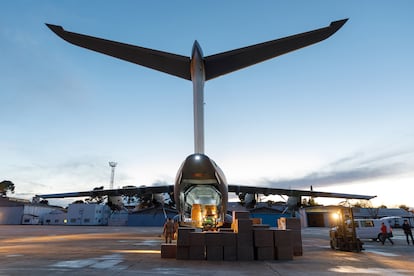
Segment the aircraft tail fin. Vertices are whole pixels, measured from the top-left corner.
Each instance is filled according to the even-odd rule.
[[[191,80],[190,67],[190,58],[170,53],[155,50],[132,45],[85,35],[71,32],[64,30],[61,26],[49,24],[46,24],[53,32],[63,39],[72,44],[95,51],[117,58],[153,69],[179,77],[184,79]]]
[[[254,45],[233,50],[205,57],[205,61],[206,81],[214,78],[252,65],[287,53],[319,42],[331,36],[345,24],[348,19],[331,22],[329,26],[322,28],[282,38]]]

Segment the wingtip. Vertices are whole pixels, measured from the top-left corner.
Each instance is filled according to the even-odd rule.
[[[336,30],[340,29],[348,20],[350,18],[346,18],[344,19],[331,22],[330,27],[331,27]]]
[[[56,33],[59,33],[64,31],[63,27],[59,25],[55,25],[47,23],[44,24],[51,30]]]

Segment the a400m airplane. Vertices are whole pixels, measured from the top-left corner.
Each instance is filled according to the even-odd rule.
[[[234,185],[228,185],[222,170],[204,153],[204,82],[240,69],[319,42],[331,36],[345,24],[347,19],[332,22],[326,27],[258,44],[204,57],[199,43],[195,40],[190,57],[183,56],[113,41],[67,31],[56,25],[46,24],[55,34],[72,44],[153,69],[192,81],[193,85],[194,131],[194,154],[189,155],[182,164],[178,171],[174,185],[152,186],[56,194],[37,195],[38,198],[56,198],[89,196],[93,197],[107,195],[109,199],[122,195],[133,196],[141,196],[146,194],[173,193],[176,207],[179,213],[179,220],[181,225],[188,225],[202,228],[205,223],[213,223],[213,227],[221,227],[226,221],[226,217],[228,198],[228,192],[235,192],[242,199],[248,194],[261,194],[268,195],[272,194],[289,196],[288,201],[288,207],[293,208],[301,201],[301,196],[322,197],[331,197],[351,199],[370,199],[376,196],[323,192]]]

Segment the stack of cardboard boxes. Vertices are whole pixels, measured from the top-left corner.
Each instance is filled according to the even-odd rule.
[[[283,218],[279,219],[277,229],[261,224],[261,219],[250,219],[248,212],[233,212],[233,222],[231,228],[222,228],[217,231],[211,231],[203,232],[199,229],[193,228],[179,227],[178,232],[177,244],[162,244],[161,249],[161,258],[172,258],[190,260],[234,261],[273,260],[292,260],[294,256],[298,256],[302,255],[302,244],[300,222],[298,219],[290,218]]]
[[[236,233],[237,241],[237,260],[244,261],[249,261],[254,260],[254,252],[253,229],[253,222],[250,218],[249,212],[233,212],[233,220],[231,229]]]
[[[278,220],[278,229],[285,230],[291,230],[293,249],[293,255],[296,256],[302,256],[303,254],[302,242],[301,231],[301,226],[300,221],[299,219],[291,218],[283,218],[283,217]]]
[[[275,259],[275,249],[274,236],[274,232],[271,228],[265,229],[261,228],[263,229],[254,229],[253,234],[254,239],[254,243],[255,259],[260,260],[271,260]]]

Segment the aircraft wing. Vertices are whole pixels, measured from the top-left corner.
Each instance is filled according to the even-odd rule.
[[[98,190],[75,192],[51,194],[36,195],[36,197],[45,199],[52,198],[56,198],[79,197],[89,197],[112,196],[139,196],[148,194],[171,193],[173,192],[174,186],[172,185],[165,185],[161,186],[156,186],[134,187],[122,188],[118,189]]]
[[[348,19],[331,22],[330,26],[298,34],[258,44],[225,52],[210,56],[205,57],[206,80],[208,80],[246,67],[293,51],[319,42],[331,36],[345,24]]]
[[[369,200],[377,196],[362,195],[354,194],[338,193],[324,192],[313,191],[299,190],[285,189],[265,187],[244,186],[240,185],[228,185],[228,192],[234,192],[237,194],[243,193],[256,194],[262,194],[266,196],[269,195],[283,195],[295,197],[307,196],[314,197],[322,197],[339,198],[352,199]]]
[[[190,67],[190,58],[170,53],[155,50],[132,45],[85,35],[67,31],[58,25],[46,24],[54,33],[66,41],[75,45],[108,55],[117,58],[140,65],[166,73],[189,80],[191,80]]]

